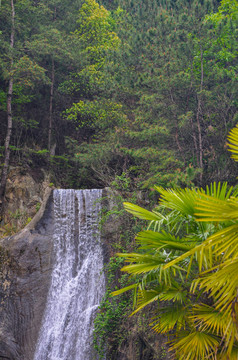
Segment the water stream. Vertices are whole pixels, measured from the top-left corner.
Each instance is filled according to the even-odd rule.
[[[102,272],[103,264],[103,256],[98,225],[100,206],[101,190],[54,190],[53,194],[54,204],[54,215],[55,221],[54,244],[55,262],[53,267],[51,285],[49,291],[46,308],[35,354],[34,360],[92,360],[96,359],[92,344],[93,321],[99,304],[105,292],[105,280]]]

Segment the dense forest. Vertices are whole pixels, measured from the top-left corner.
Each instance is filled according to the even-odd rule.
[[[0,76],[0,113],[1,130],[0,138],[2,170],[1,193],[3,197],[8,165],[27,167],[46,167],[52,174],[52,182],[73,188],[102,187],[109,185],[118,176],[129,178],[133,188],[148,188],[155,184],[172,186],[194,184],[199,185],[216,180],[235,179],[235,168],[225,150],[227,133],[236,124],[236,91],[237,15],[236,2],[208,0],[200,1],[146,1],[105,1],[101,5],[92,0],[67,2],[57,1],[3,1],[0,10],[1,37]]]
[[[149,196],[155,188],[163,200],[154,212],[148,212],[131,204],[126,204],[127,210],[141,219],[153,221],[150,230],[139,232],[135,249],[141,246],[137,253],[127,240],[144,226],[139,220],[134,226],[128,219],[127,229],[111,252],[121,251],[120,257],[114,257],[108,265],[108,275],[112,277],[95,328],[96,335],[95,346],[102,358],[106,347],[110,360],[118,359],[118,349],[123,343],[119,333],[130,336],[125,320],[131,311],[132,298],[125,290],[136,289],[134,300],[136,314],[146,306],[153,310],[153,302],[166,301],[160,315],[153,324],[156,332],[171,336],[173,343],[171,350],[175,359],[237,359],[237,326],[227,321],[233,317],[236,323],[237,305],[237,282],[230,297],[224,299],[217,289],[218,280],[221,287],[226,286],[230,280],[212,277],[217,270],[231,271],[237,263],[237,254],[231,250],[237,247],[233,241],[237,228],[230,230],[230,224],[238,219],[237,205],[226,204],[231,196],[237,197],[237,191],[224,185],[214,184],[201,191],[208,183],[228,181],[233,187],[237,182],[237,168],[228,151],[227,136],[237,123],[237,38],[238,0],[73,0],[1,0],[0,5],[0,158],[1,168],[0,205],[2,209],[9,168],[19,167],[25,171],[43,169],[49,174],[53,185],[68,188],[96,188],[113,187],[120,191],[120,202],[125,193],[136,202],[139,190]],[[117,271],[124,259],[132,264],[123,269],[131,275],[135,282],[128,281],[128,274],[119,279]],[[158,356],[151,351],[146,359],[168,359],[170,355],[163,355],[161,348]],[[112,299],[110,293],[115,284],[120,288],[114,295],[123,294]],[[216,234],[218,230],[224,233],[219,237],[228,242],[222,246]],[[120,206],[114,211],[121,217],[126,216]],[[213,225],[211,221],[220,221],[222,225]],[[158,271],[162,290],[158,287]],[[191,354],[191,346],[199,350]],[[203,227],[198,221],[208,221]],[[114,325],[107,323],[114,317]],[[233,205],[236,213],[231,215]],[[168,186],[176,190],[165,190]],[[224,303],[229,304],[226,312]]]

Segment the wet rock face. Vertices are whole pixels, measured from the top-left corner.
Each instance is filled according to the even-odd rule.
[[[41,208],[30,224],[18,234],[9,238],[2,239],[0,242],[0,351],[0,359],[19,360],[32,360],[46,302],[50,281],[52,267],[53,249],[53,212],[52,195],[49,189]]]

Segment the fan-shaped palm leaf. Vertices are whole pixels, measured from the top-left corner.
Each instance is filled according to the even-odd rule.
[[[155,188],[161,195],[160,204],[161,205],[169,209],[176,210],[182,213],[180,214],[193,216],[196,203],[198,198],[203,194],[211,197],[215,199],[226,200],[230,197],[233,191],[234,191],[232,186],[228,186],[227,181],[221,184],[220,182],[216,183],[215,182],[210,184],[210,186],[207,185],[205,190],[201,189],[197,190],[193,188],[191,189],[187,188],[183,189],[179,188],[180,189],[165,189],[156,185]],[[235,195],[238,193],[235,191]]]
[[[166,256],[161,254],[156,256],[144,254],[132,253],[127,254],[123,253],[119,253],[118,255],[125,258],[125,261],[132,264],[124,266],[121,270],[129,273],[130,274],[135,275],[142,274],[150,272],[157,272],[157,281],[164,281],[167,285],[167,283],[171,284],[171,275],[177,274],[178,272],[182,279],[181,271],[185,272],[184,269],[176,265],[167,270],[163,269],[165,262]]]
[[[238,197],[232,197],[228,199],[224,200],[218,199],[211,196],[206,195],[202,195],[197,201],[196,208],[196,216],[198,217],[198,221],[228,221],[238,220]]]
[[[199,268],[199,271],[202,271],[202,269],[207,269],[212,267],[213,265],[213,254],[211,249],[209,248],[207,249],[204,244],[203,242],[201,245],[196,246],[190,250],[181,255],[175,257],[169,262],[164,265],[164,270],[166,270],[172,267],[176,266],[176,264],[180,263],[186,260],[189,264],[186,271],[187,271],[188,275],[193,261],[195,258]],[[190,257],[190,262],[189,260]]]
[[[197,194],[196,190],[194,189],[187,189],[189,188],[181,189],[165,189],[161,187],[157,186],[154,186],[155,190],[157,191],[161,194],[160,205],[161,205],[169,209],[176,210],[182,213],[180,214],[193,216],[194,212],[194,205],[196,200]]]
[[[227,182],[222,183],[220,182],[216,183],[216,182],[212,183],[211,182],[210,186],[206,185],[206,190],[200,189],[198,193],[207,194],[205,195],[211,196],[215,199],[226,200],[232,195],[232,196],[236,196],[238,190],[234,190],[233,186],[228,186]]]
[[[234,154],[231,157],[237,161],[238,161],[238,124],[236,127],[232,129],[228,135],[228,139],[230,143],[228,144],[230,149],[229,150]]]
[[[216,301],[215,305],[217,309],[219,309],[226,314],[231,312],[232,308],[238,301],[238,259],[230,259],[225,262],[218,267],[218,271],[212,272],[210,274],[204,273],[200,274],[205,276],[198,279],[193,282],[191,289],[194,291],[198,285],[202,288],[207,292],[208,292],[210,297],[214,297]],[[238,314],[234,314],[237,318]]]
[[[138,289],[137,298],[137,306],[136,311],[135,309],[131,315],[131,316],[133,315],[145,307],[153,302],[158,301],[159,297],[161,293],[162,289],[158,287],[157,289],[145,290],[140,288]]]
[[[149,230],[140,232],[136,237],[136,241],[140,246],[139,253],[125,254],[118,254],[131,263],[121,269],[132,275],[143,275],[137,282],[137,307],[134,313],[155,301],[163,304],[157,317],[152,324],[155,330],[161,333],[175,331],[176,335],[171,347],[179,360],[196,360],[215,359],[216,353],[222,359],[223,354],[233,357],[237,337],[238,319],[237,313],[238,303],[238,259],[238,192],[224,183],[213,183],[204,190],[188,189],[164,189],[160,187],[154,187],[161,195],[159,206],[152,212],[143,209],[133,204],[125,203],[125,209],[139,218],[151,221],[155,231]],[[200,294],[206,294],[205,298],[210,295],[212,306],[204,304],[192,305],[192,301],[198,301]],[[190,279],[194,276],[196,268],[198,270],[190,290],[194,292],[199,287],[196,300],[187,290],[190,286]],[[186,272],[188,277],[193,265],[193,272],[185,282],[182,273]],[[170,235],[171,229],[177,235]],[[196,224],[195,217],[199,218]]]
[[[128,202],[124,202],[123,205],[124,203],[125,210],[137,217],[144,220],[157,221],[158,221],[164,218],[161,214],[155,211],[149,211],[139,206]]]
[[[190,332],[188,331],[180,331],[179,335],[179,339],[176,339],[173,343],[172,348],[175,352],[179,360],[198,360],[211,359],[215,359],[216,348],[219,346],[219,338],[214,335],[210,334],[207,332],[197,331],[195,330]]]
[[[153,255],[142,254],[134,253],[118,253],[117,255],[121,257],[124,257],[126,262],[133,263],[135,263],[130,265],[124,266],[121,270],[135,275],[145,273],[151,271],[155,271],[159,269],[165,262],[164,257],[160,255],[157,256]]]
[[[197,241],[184,238],[176,237],[164,231],[160,232],[160,233],[149,230],[145,231],[143,231],[138,233],[136,237],[136,241],[142,245],[140,249],[148,249],[152,248],[158,250],[163,248],[172,250],[183,251],[187,251],[194,247],[197,243]]]
[[[128,291],[133,289],[136,290],[138,286],[137,282],[136,284],[133,284],[123,288],[115,291],[111,293],[111,296],[116,296]]]
[[[168,307],[160,308],[158,315],[154,318],[153,322],[150,324],[156,332],[161,333],[167,333],[171,331],[176,329],[176,331],[178,331],[182,329],[185,329],[186,325],[187,314],[187,310],[185,306],[180,304],[177,304],[172,307]]]
[[[227,314],[212,307],[205,304],[200,305],[196,305],[193,307],[194,313],[190,317],[195,323],[202,331],[208,331],[221,337],[220,343],[221,342],[224,350],[224,348],[231,353],[232,351],[237,331],[236,326],[231,316],[227,316]]]
[[[189,257],[193,259],[195,255],[198,260],[199,268],[201,272],[202,269],[202,264],[206,268],[211,269],[214,265],[211,256],[212,254],[217,257],[221,255],[226,258],[229,256],[235,258],[238,256],[238,244],[237,240],[238,236],[238,224],[235,224],[216,233],[211,236],[201,244],[196,246],[192,249],[177,257],[170,262],[165,265],[165,269],[175,265],[180,262]]]
[[[142,288],[139,286],[138,290],[137,299],[137,307],[135,311],[130,315],[132,315],[136,313],[149,304],[150,304],[155,301],[161,300],[162,301],[170,301],[175,302],[179,304],[185,303],[187,294],[180,288],[178,286],[174,287],[174,286],[170,287],[164,285],[160,285],[158,286],[157,286],[152,289],[146,290]]]
[[[185,303],[186,299],[188,295],[186,290],[179,288],[171,287],[166,291],[161,293],[159,297],[160,300],[163,301],[169,301],[181,303]]]
[[[204,331],[208,331],[213,333],[217,335],[222,335],[222,336],[226,333],[228,328],[230,325],[230,319],[226,317],[224,313],[218,310],[213,307],[206,304],[195,304],[193,307],[192,311],[192,315],[190,315],[190,319],[192,319],[199,328]]]

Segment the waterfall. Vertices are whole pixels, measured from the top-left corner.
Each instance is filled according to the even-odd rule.
[[[91,360],[96,359],[92,344],[93,323],[98,306],[105,292],[105,280],[102,272],[103,264],[103,256],[98,225],[100,206],[101,190],[53,190],[55,227],[54,238],[54,247],[55,259],[52,272],[52,278],[44,316],[35,353],[34,360]]]

